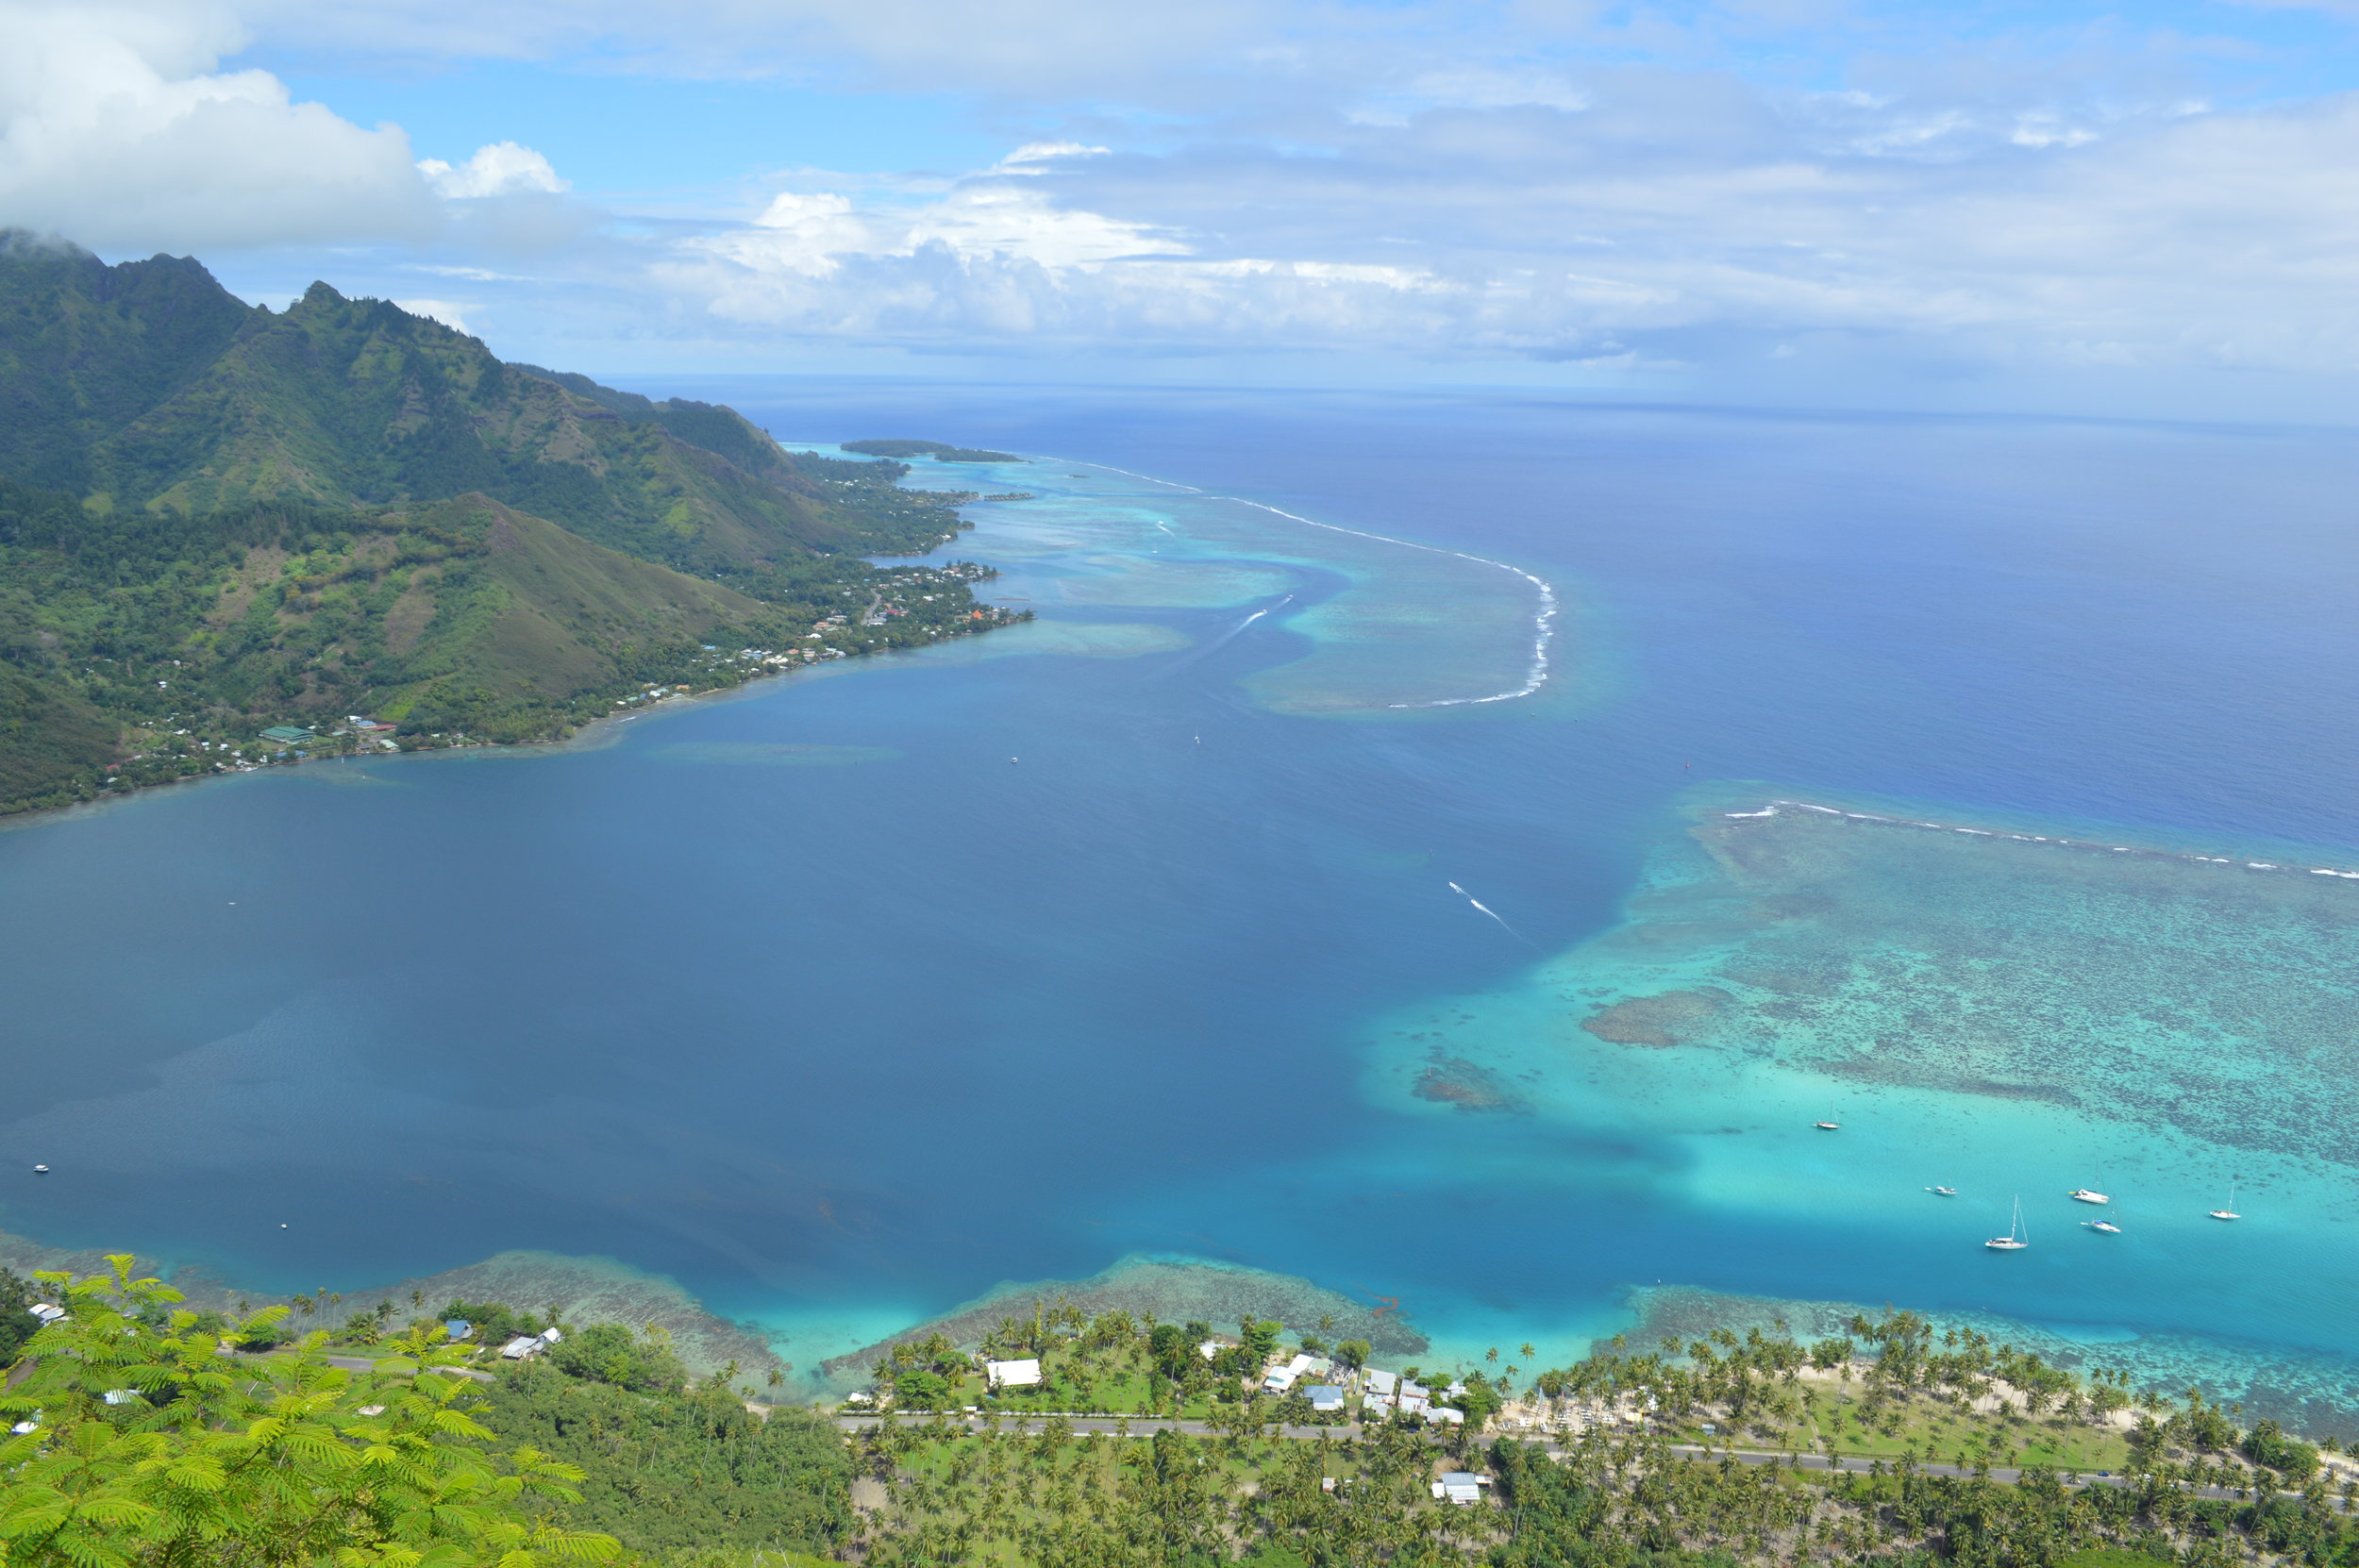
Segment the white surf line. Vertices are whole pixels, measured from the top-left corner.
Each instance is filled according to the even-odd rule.
[[[1491,704],[1531,696],[1548,680],[1549,648],[1559,604],[1553,586],[1534,574],[1505,562],[1445,547],[1413,542],[1310,519],[1266,504],[1236,496],[1210,496],[1260,509],[1309,525],[1412,549],[1448,556],[1504,571],[1523,578],[1537,591],[1541,606],[1534,619],[1534,645],[1525,683],[1515,690],[1481,696],[1441,699],[1421,703],[1392,703],[1388,708],[1405,709]]]
[[[2136,854],[2147,858],[2229,866],[2240,863],[2233,859],[2189,852],[2176,852],[2066,838],[1986,829],[1952,824],[1882,816],[1810,802],[1782,798],[1756,811],[1721,811],[1723,819],[1750,821],[1778,816],[1783,808],[1897,826],[2008,839],[2028,843],[2044,843],[2059,847]],[[2299,868],[2314,875],[2359,881],[2359,870],[2332,867]],[[2279,862],[2241,861],[2244,869],[2266,872],[2291,869]]]
[[[1455,892],[1465,898],[1474,909],[1492,919],[1518,940],[1535,947],[1538,945],[1512,926],[1501,917],[1452,880],[1446,884]]]
[[[1196,487],[1085,459],[1054,459],[1082,467],[1101,469],[1205,497],[1251,507],[1307,525],[1412,549],[1445,555],[1508,572],[1524,579],[1539,593],[1540,608],[1534,619],[1534,645],[1524,685],[1514,690],[1481,696],[1441,699],[1420,703],[1394,703],[1386,706],[1398,710],[1481,705],[1521,699],[1536,693],[1550,676],[1549,649],[1560,607],[1553,586],[1534,574],[1509,563],[1473,554],[1318,521],[1240,496],[1213,494]]]
[[[1108,464],[1083,459],[1056,459],[1055,461],[1069,462],[1084,467],[1095,468],[1122,475],[1192,493],[1201,494],[1206,493],[1200,488],[1123,469]]]

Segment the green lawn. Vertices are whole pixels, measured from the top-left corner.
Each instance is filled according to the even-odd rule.
[[[1699,1420],[1678,1427],[1687,1441],[1748,1448],[1796,1449],[1893,1460],[1912,1453],[1918,1461],[2007,1466],[2048,1465],[2069,1471],[2122,1470],[2129,1456],[2122,1432],[2050,1414],[2037,1417],[1970,1414],[1919,1394],[1882,1401],[1871,1410],[1857,1385],[1803,1384],[1804,1414],[1799,1423],[1763,1427],[1720,1420],[1716,1433],[1703,1433]]]

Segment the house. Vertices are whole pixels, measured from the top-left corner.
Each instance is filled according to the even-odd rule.
[[[562,1342],[563,1336],[560,1328],[552,1326],[544,1330],[538,1337],[544,1345],[554,1345]]]
[[[1303,1390],[1314,1412],[1322,1414],[1341,1413],[1345,1408],[1345,1391],[1338,1386],[1327,1384],[1306,1384]]]
[[[47,1303],[36,1303],[26,1310],[45,1327],[65,1320],[68,1315],[64,1309],[55,1304]]]
[[[1040,1361],[1036,1358],[1012,1360],[986,1360],[984,1366],[988,1386],[994,1390],[1038,1386],[1043,1382]]]
[[[1200,1355],[1209,1361],[1214,1359],[1224,1350],[1230,1347],[1230,1342],[1215,1339],[1209,1339],[1200,1343],[1197,1348]]]
[[[1399,1381],[1397,1376],[1389,1372],[1372,1369],[1364,1374],[1365,1388],[1369,1393],[1380,1397],[1390,1398],[1397,1391]]]
[[[260,738],[285,744],[292,744],[310,741],[315,738],[310,731],[292,726],[275,726],[260,731]]]
[[[1434,1425],[1463,1425],[1464,1421],[1464,1412],[1459,1409],[1444,1406],[1435,1406],[1424,1412],[1428,1423]]]
[[[450,1343],[459,1343],[470,1339],[475,1331],[474,1326],[465,1320],[444,1320],[445,1339]]]
[[[527,1359],[544,1348],[545,1341],[536,1336],[517,1336],[503,1345],[499,1353],[503,1359],[519,1361]]]
[[[1270,1369],[1264,1376],[1263,1387],[1271,1392],[1283,1393],[1290,1389],[1296,1381],[1313,1367],[1314,1359],[1305,1354],[1297,1354],[1287,1362]]]
[[[1491,1485],[1491,1478],[1466,1472],[1449,1472],[1442,1475],[1430,1487],[1430,1494],[1437,1500],[1446,1500],[1454,1506],[1474,1506],[1482,1500],[1481,1488]]]

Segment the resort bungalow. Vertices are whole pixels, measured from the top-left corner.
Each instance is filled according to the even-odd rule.
[[[1303,1391],[1307,1396],[1313,1411],[1320,1414],[1336,1414],[1344,1411],[1346,1400],[1345,1392],[1341,1387],[1326,1384],[1306,1385]]]
[[[986,1360],[984,1366],[988,1386],[994,1390],[1039,1386],[1043,1380],[1040,1362],[1036,1358],[1012,1360]]]

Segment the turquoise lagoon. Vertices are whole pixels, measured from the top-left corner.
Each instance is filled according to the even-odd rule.
[[[1012,1279],[1082,1278],[1130,1256],[1193,1258],[1295,1275],[1407,1313],[1446,1361],[1529,1341],[1559,1359],[1632,1322],[1633,1287],[1906,1305],[2024,1324],[2156,1382],[2196,1376],[2330,1425],[2359,1402],[2352,1081],[2359,878],[2353,769],[2355,551],[2342,521],[2359,448],[2334,433],[1680,413],[1497,399],[1004,394],[912,386],[770,382],[708,388],[789,435],[928,434],[1046,455],[1024,465],[920,467],[918,482],[1035,497],[978,506],[952,554],[993,562],[1031,626],[634,718],[570,748],[415,758],[230,779],[0,833],[0,1014],[16,1095],[0,1119],[0,1226],[60,1243],[133,1245],[261,1287],[360,1286],[528,1246],[670,1274],[804,1366]],[[2102,1181],[2123,1235],[2092,1234],[2066,1190]],[[2020,1193],[2034,1247],[1986,1253]],[[2210,1221],[2234,1178],[2245,1220]]]

